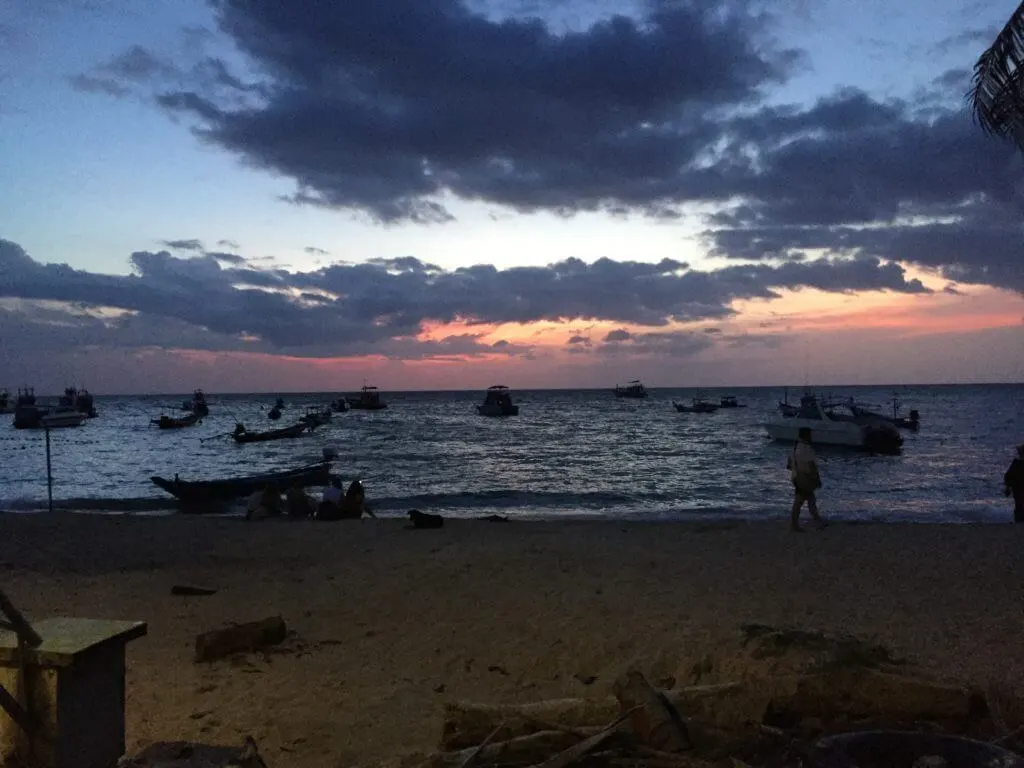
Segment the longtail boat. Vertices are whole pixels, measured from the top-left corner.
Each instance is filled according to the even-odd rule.
[[[201,414],[194,412],[189,415],[180,418],[176,418],[165,415],[161,415],[158,419],[152,419],[150,423],[156,425],[161,429],[174,429],[192,426],[198,423],[201,419]]]
[[[243,425],[239,424],[232,436],[236,443],[244,443],[261,442],[273,440],[298,437],[312,427],[305,423],[298,423],[291,426],[279,429],[260,432],[253,432],[247,431]]]
[[[184,502],[195,503],[225,501],[249,495],[270,485],[276,486],[282,492],[298,483],[302,487],[327,485],[330,481],[330,459],[325,459],[319,462],[290,470],[243,477],[194,481],[182,481],[176,474],[172,481],[158,476],[152,476],[151,481],[160,488]]]

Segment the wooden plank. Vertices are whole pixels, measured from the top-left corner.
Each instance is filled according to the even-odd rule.
[[[33,648],[26,648],[23,654],[25,663],[38,666],[59,667],[71,666],[79,656],[107,643],[124,643],[147,634],[146,622],[69,618],[50,618],[39,622],[36,626],[43,639],[41,644]],[[13,633],[0,632],[0,664],[20,663],[17,636]]]
[[[0,684],[0,706],[21,729],[27,733],[30,732],[32,725],[32,720],[29,714],[20,704],[17,699]]]
[[[42,643],[42,639],[7,597],[4,592],[0,589],[0,610],[7,618],[12,626],[14,632],[26,643],[31,647],[37,647]]]

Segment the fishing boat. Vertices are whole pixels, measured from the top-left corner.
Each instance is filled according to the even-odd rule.
[[[40,427],[42,416],[49,413],[50,409],[36,405],[36,397],[33,388],[26,387],[17,389],[17,397],[14,408],[13,426],[17,429],[30,429]]]
[[[58,407],[63,410],[72,410],[80,412],[84,414],[89,418],[96,418],[98,414],[94,406],[94,401],[93,397],[86,389],[78,390],[75,386],[65,388],[64,394],[60,397]]]
[[[333,400],[329,405],[330,411],[341,413],[348,411],[350,407],[348,403],[344,397]]]
[[[285,402],[283,397],[277,397],[275,403],[274,407],[278,410],[283,410],[285,407]]]
[[[242,423],[236,424],[236,429],[231,435],[235,442],[240,444],[275,440],[298,437],[308,430],[313,429],[307,424],[301,422],[291,426],[279,429],[260,432],[249,432]]]
[[[509,388],[503,385],[492,385],[486,392],[484,403],[477,406],[479,415],[495,417],[519,415],[519,406],[512,402]]]
[[[861,418],[850,412],[843,412],[847,404],[823,402],[809,392],[801,398],[801,405],[797,414],[788,416],[783,413],[764,425],[768,435],[776,441],[787,442],[798,442],[800,429],[807,428],[811,430],[812,442],[817,445],[828,445],[845,447],[881,454],[898,454],[904,441],[896,427],[887,421]]]
[[[690,405],[673,401],[673,405],[677,411],[684,413],[715,413],[721,406],[709,402],[704,398],[700,397],[696,397],[691,400]]]
[[[191,400],[183,401],[182,408],[183,411],[190,411],[195,414],[198,414],[200,418],[207,416],[209,413],[208,405],[204,394],[201,389],[195,389]]]
[[[633,398],[638,399],[648,397],[648,392],[640,380],[632,380],[624,386],[617,385],[613,391],[616,397],[625,398]]]
[[[176,418],[165,415],[161,415],[158,419],[152,419],[150,423],[157,426],[161,429],[175,429],[189,427],[199,423],[202,418],[198,412],[193,412],[187,416]]]
[[[282,414],[281,409],[276,406],[268,412],[268,418],[271,420],[276,420],[280,419]]]
[[[719,405],[719,408],[742,408],[746,407],[746,403],[740,403],[735,395],[726,395],[721,397]]]
[[[193,481],[182,481],[176,473],[172,481],[159,476],[151,476],[151,481],[158,487],[182,501],[189,503],[198,503],[226,501],[249,495],[268,486],[273,486],[282,491],[297,484],[302,487],[327,485],[330,481],[330,458],[326,457],[321,461],[290,470],[240,477]]]
[[[377,410],[386,409],[388,406],[386,402],[382,401],[377,387],[373,386],[368,386],[364,383],[358,395],[346,398],[348,404],[352,409],[371,410]]]
[[[308,425],[311,429],[326,424],[332,420],[332,410],[329,408],[319,408],[315,406],[311,406],[306,408],[306,414],[299,420],[304,424]]]
[[[13,407],[10,403],[10,395],[6,389],[0,389],[0,414],[5,414],[13,411]]]

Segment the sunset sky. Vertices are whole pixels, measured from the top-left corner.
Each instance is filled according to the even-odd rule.
[[[73,382],[100,393],[348,390],[368,380],[384,389],[604,387],[639,377],[652,386],[1024,381],[1024,161],[973,125],[963,102],[973,63],[1017,5],[1017,0],[436,0],[173,0],[3,0],[0,14],[0,387],[56,391]]]

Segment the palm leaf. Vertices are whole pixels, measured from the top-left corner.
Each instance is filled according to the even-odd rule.
[[[1024,1],[1014,12],[991,46],[982,53],[975,65],[972,86],[967,98],[975,121],[988,133],[1010,139],[1024,152]]]

